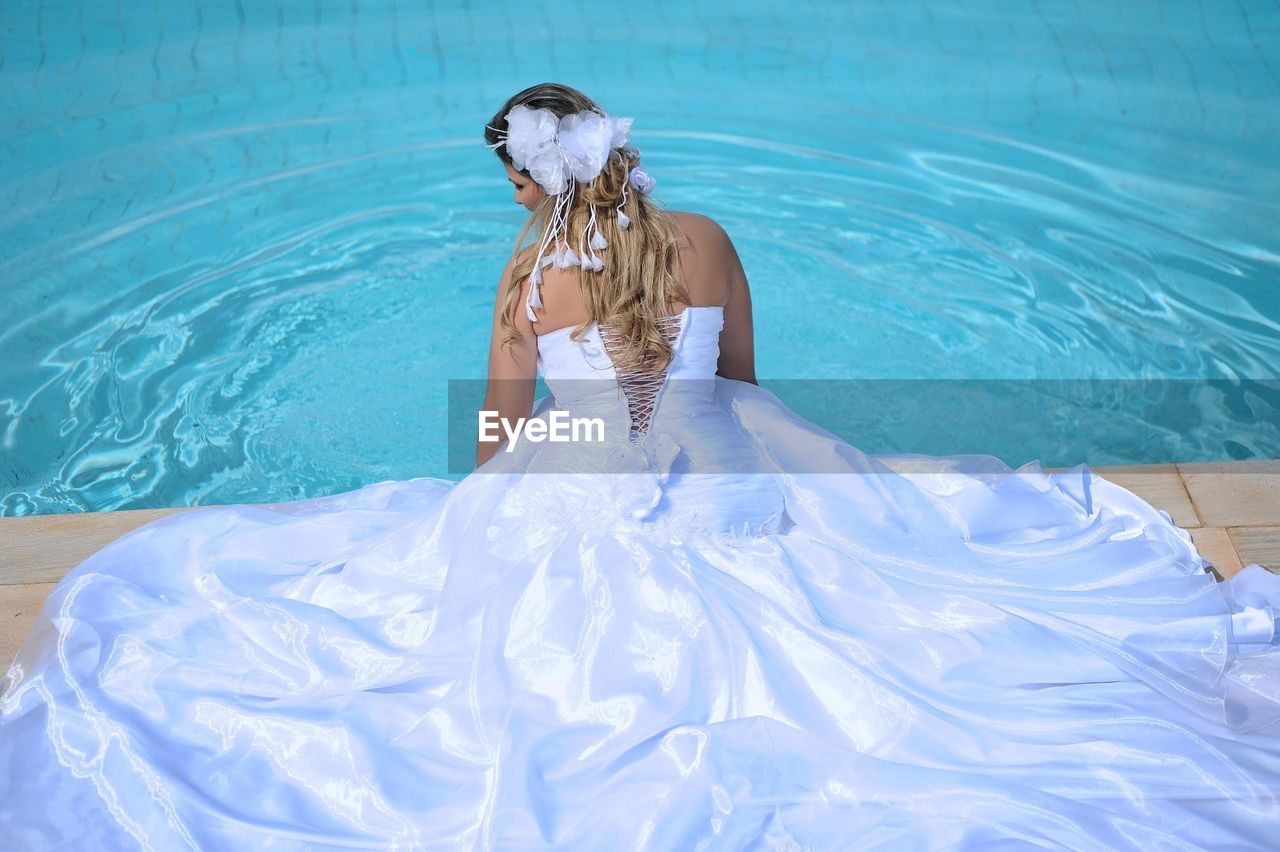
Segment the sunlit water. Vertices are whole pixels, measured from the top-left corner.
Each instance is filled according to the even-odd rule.
[[[373,481],[446,474],[446,390],[449,379],[483,378],[492,296],[523,215],[480,131],[510,93],[548,79],[583,87],[613,113],[629,115],[662,204],[712,214],[734,237],[754,289],[759,375],[807,416],[871,452],[989,452],[1014,465],[1177,461],[1280,457],[1280,172],[1280,6],[1268,2],[796,3],[537,4],[507,14],[471,4],[255,4],[7,3],[0,7],[0,247],[0,515],[290,499],[348,490]],[[1088,418],[1069,403],[1081,388],[1112,403]]]

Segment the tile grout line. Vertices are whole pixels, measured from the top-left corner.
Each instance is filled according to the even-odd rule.
[[[1199,528],[1205,528],[1204,520],[1187,484],[1180,464],[1175,462],[1173,465],[1181,488],[1196,516]]]

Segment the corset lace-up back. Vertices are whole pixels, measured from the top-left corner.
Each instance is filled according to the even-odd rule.
[[[659,540],[681,540],[712,531],[748,536],[783,529],[789,524],[782,494],[772,477],[750,475],[768,469],[768,462],[718,394],[723,379],[717,376],[720,335],[724,327],[723,306],[688,306],[678,313],[658,318],[659,328],[672,347],[672,356],[664,368],[652,363],[632,368],[620,357],[624,341],[618,328],[592,322],[577,341],[568,327],[538,335],[538,368],[554,398],[543,402],[543,412],[556,408],[573,416],[599,418],[606,424],[603,441],[529,445],[527,460],[512,458],[512,469],[611,474],[574,481],[576,490],[553,493],[539,489],[537,498],[522,504],[519,511],[545,525],[570,522],[581,529],[617,530],[619,524],[641,524],[632,531]]]
[[[617,381],[626,398],[630,425],[629,439],[633,441],[640,439],[647,433],[660,392],[668,377],[670,363],[664,368],[655,367],[649,359],[638,365],[616,367],[620,360],[619,356],[626,344],[620,330],[613,324],[606,323],[598,325],[601,341],[607,354],[614,363]],[[674,362],[676,344],[682,329],[684,312],[657,318],[658,329],[673,347],[672,359]]]
[[[723,309],[719,306],[688,306],[680,312],[658,318],[659,329],[672,346],[672,357],[663,369],[651,364],[626,365],[620,355],[625,342],[619,329],[608,323],[590,323],[578,341],[573,339],[571,326],[538,335],[538,368],[559,407],[585,415],[603,417],[617,429],[610,428],[610,434],[634,444],[650,438],[670,407],[687,413],[692,405],[703,407],[710,405],[719,353],[719,335],[723,327]]]

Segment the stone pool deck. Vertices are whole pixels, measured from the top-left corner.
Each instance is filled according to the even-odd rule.
[[[1280,460],[1263,461],[1094,467],[1097,474],[1129,490],[1171,515],[1175,524],[1189,531],[1198,549],[1221,579],[1231,577],[1246,564],[1255,563],[1280,574]],[[7,667],[51,589],[64,575],[97,550],[135,528],[181,509],[158,509],[0,518],[0,670]]]

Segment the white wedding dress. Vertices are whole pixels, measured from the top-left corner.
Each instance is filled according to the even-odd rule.
[[[936,849],[1046,846],[1079,849],[1275,848],[1280,845],[1280,579],[1255,566],[1216,584],[1186,533],[1147,503],[1082,466],[1048,475],[1035,463],[1014,471],[992,456],[869,456],[794,414],[765,389],[715,376],[722,310],[695,306],[670,321],[676,353],[664,381],[647,383],[613,371],[607,331],[594,324],[581,342],[562,329],[539,338],[539,366],[553,395],[536,406],[603,418],[607,439],[594,444],[522,441],[458,484],[430,478],[381,482],[335,496],[275,504],[210,507],[165,517],[119,539],[76,568],[54,589],[10,671],[0,710],[0,845],[7,849]]]

